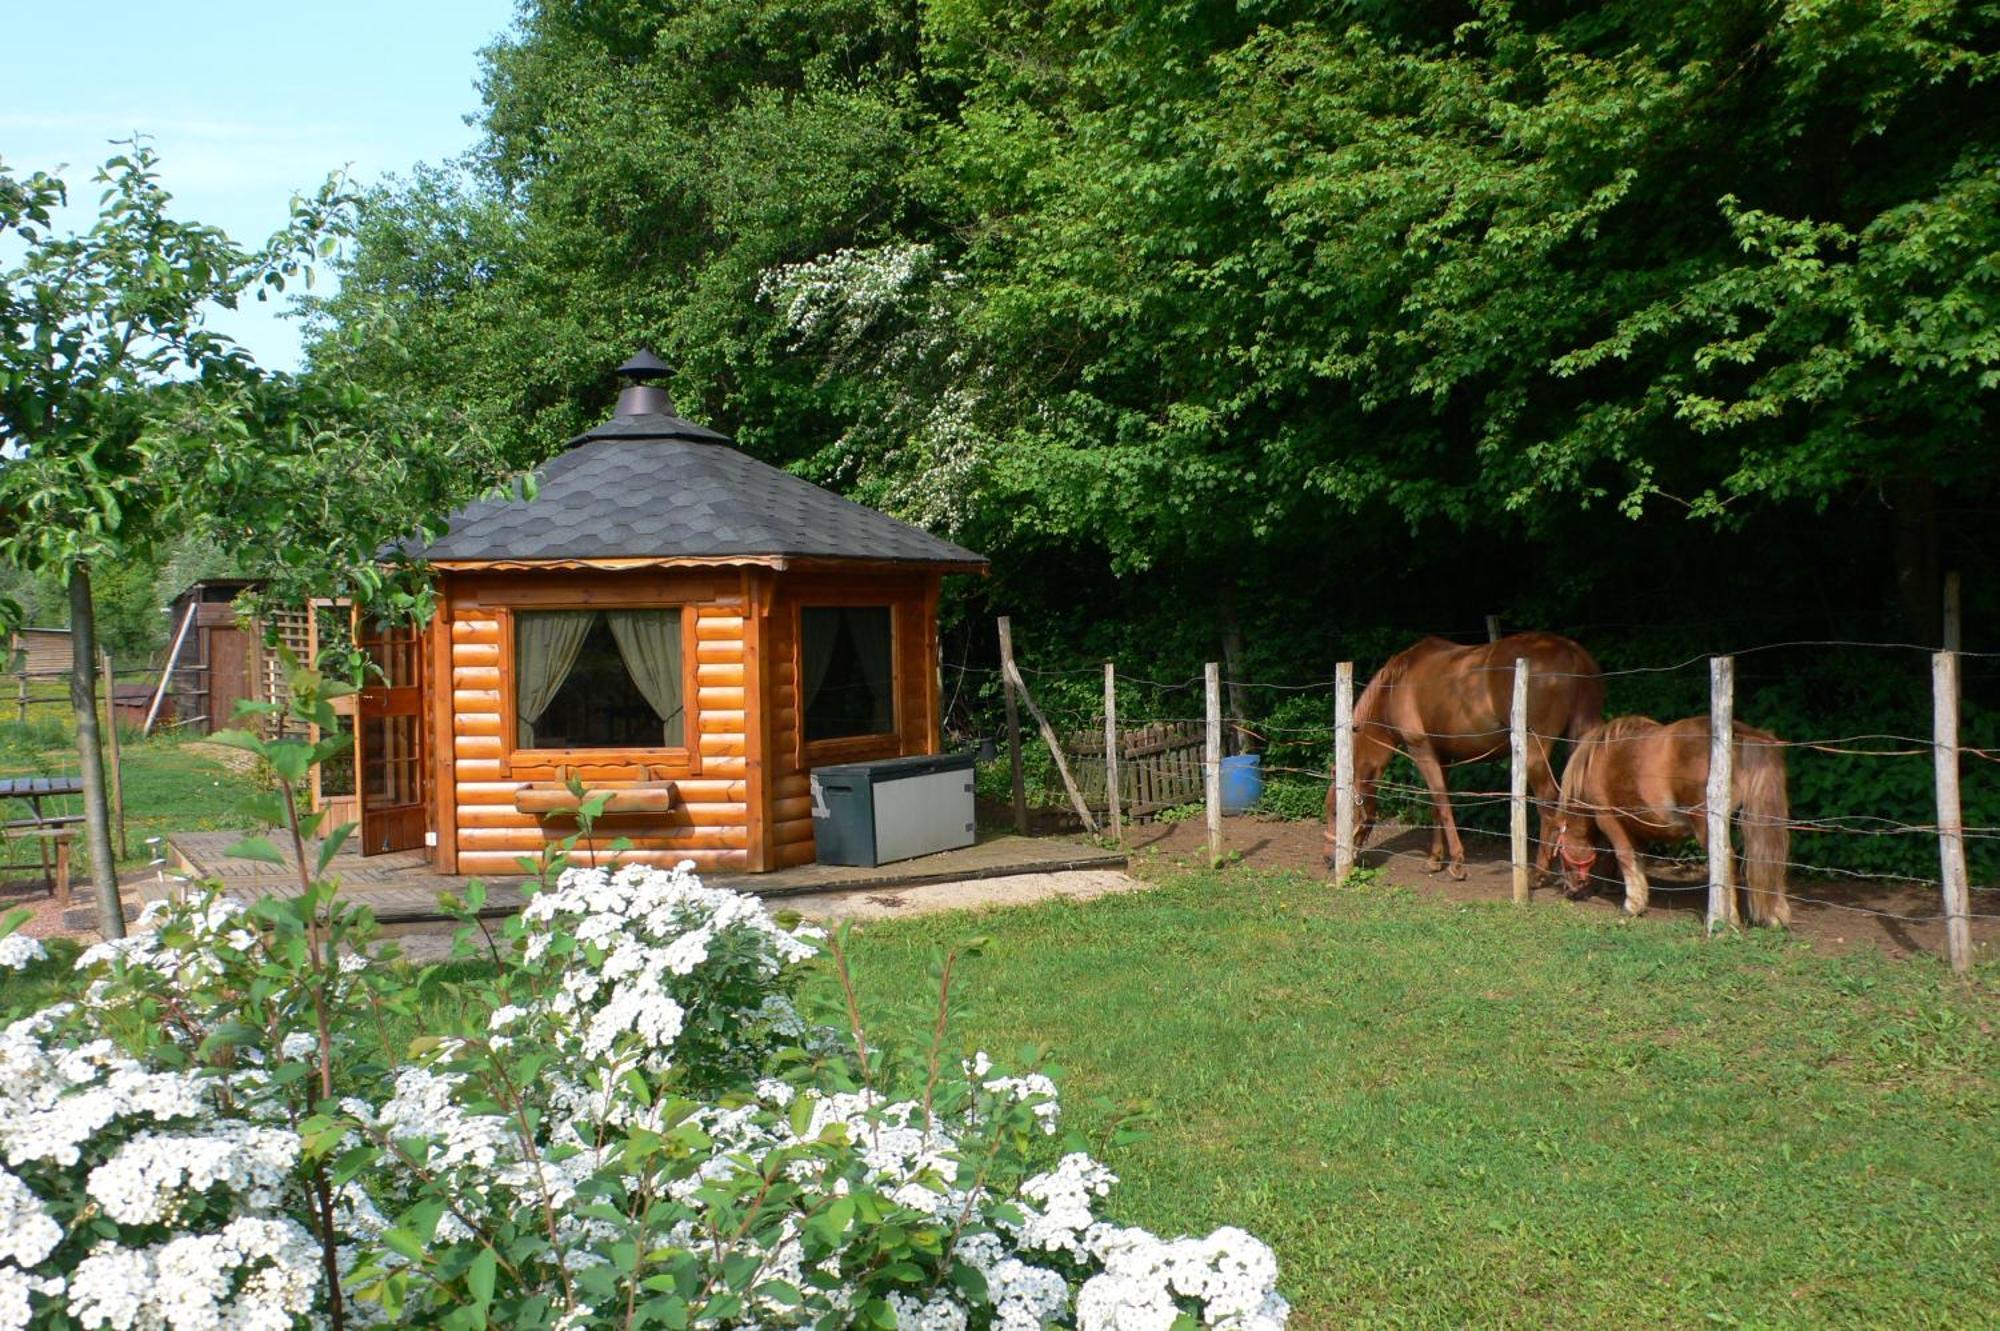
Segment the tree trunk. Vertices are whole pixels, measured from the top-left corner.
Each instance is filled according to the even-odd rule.
[[[69,587],[72,648],[71,702],[75,718],[84,797],[86,837],[98,907],[100,933],[107,939],[125,937],[122,902],[119,893],[97,711],[96,671],[92,667],[97,655],[92,592],[88,569],[80,562],[70,574]]]
[[[1225,582],[1220,592],[1221,644],[1226,681],[1226,691],[1230,741],[1228,747],[1230,753],[1241,754],[1255,751],[1259,744],[1248,728],[1249,708],[1243,635],[1236,610],[1235,587]]]
[[[1941,642],[1942,597],[1939,567],[1939,536],[1934,483],[1927,477],[1907,477],[1898,482],[1891,493],[1895,531],[1894,551],[1897,591],[1904,619],[1913,642],[1929,645]]]

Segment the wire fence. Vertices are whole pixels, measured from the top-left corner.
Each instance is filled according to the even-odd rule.
[[[1800,638],[1741,647],[1730,655],[1764,667],[1736,672],[1735,717],[1773,736],[1740,742],[1778,751],[1786,766],[1790,797],[1781,827],[1790,840],[1782,864],[1791,901],[1906,924],[2000,920],[2000,788],[1985,764],[2000,763],[2000,715],[1982,699],[1963,701],[1957,723],[1963,805],[1956,818],[1939,815],[1934,775],[1940,740],[1924,733],[1935,701],[1927,674],[1934,648],[1915,643]],[[1259,811],[1301,818],[1322,818],[1334,767],[1336,676],[1272,680],[1220,677],[1218,688],[1230,705],[1221,727],[1230,751],[1257,753],[1264,793]],[[1486,751],[1445,770],[1455,824],[1472,833],[1505,834],[1515,799],[1509,770],[1509,732],[1503,724],[1427,732],[1429,741],[1458,740]],[[1709,654],[1658,663],[1625,662],[1596,673],[1608,689],[1607,717],[1646,712],[1667,721],[1708,714]],[[1207,726],[1205,674],[1153,668],[1126,672],[1120,664],[1113,672],[1120,732],[1151,725]],[[1051,668],[1015,663],[1061,736],[1103,735],[1102,665]],[[1381,827],[1394,826],[1397,838],[1444,830],[1433,792],[1399,743],[1398,754],[1368,790]],[[1703,801],[1669,806],[1591,807],[1592,815],[1660,828],[1647,859],[1684,872]],[[1589,747],[1639,744],[1648,736],[1615,732],[1580,737],[1535,737],[1548,751],[1552,777]],[[1941,902],[1946,873],[1940,839],[1956,834],[1970,867],[1969,910],[1953,912]],[[961,662],[946,668],[954,698],[997,697],[1004,670]],[[2000,678],[2000,652],[1958,653],[1971,682],[1983,687]],[[1546,858],[1539,816],[1555,802],[1547,788],[1530,793],[1529,856]],[[1043,804],[1061,807],[1067,800],[1051,764],[1032,763]],[[1366,859],[1432,861],[1428,853],[1382,846],[1379,834]],[[1607,855],[1590,869],[1591,880],[1617,889],[1623,880]],[[1707,892],[1704,882],[1660,881],[1652,890],[1664,893]],[[1509,661],[1475,665],[1470,674],[1514,675]],[[1094,773],[1093,808],[1108,803],[1101,773]],[[1546,671],[1537,680],[1583,678],[1589,671]],[[1926,895],[1937,909],[1913,906]]]

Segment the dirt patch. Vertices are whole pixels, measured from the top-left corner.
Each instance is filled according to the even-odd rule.
[[[1081,900],[1142,889],[1148,884],[1119,871],[1097,869],[1011,875],[974,880],[920,885],[877,893],[832,893],[788,896],[768,903],[772,909],[793,910],[815,920],[865,920],[891,918],[949,910],[971,910],[1022,905],[1057,898]]]
[[[255,754],[243,749],[207,741],[189,741],[182,745],[183,752],[196,754],[217,764],[230,772],[242,774],[252,771],[260,760]]]
[[[1943,956],[1945,944],[1938,889],[1918,884],[1828,879],[1794,879],[1792,933],[1823,952],[1838,953],[1870,945],[1895,958],[1920,953]],[[1511,896],[1511,873],[1505,840],[1466,832],[1467,878],[1463,883],[1425,872],[1422,862],[1430,844],[1427,829],[1380,830],[1360,862],[1381,869],[1390,882],[1436,897],[1462,901],[1503,901]],[[1324,828],[1318,823],[1247,816],[1223,819],[1223,850],[1252,868],[1292,870],[1325,876]],[[1128,829],[1132,873],[1155,877],[1168,870],[1205,864],[1207,848],[1206,824],[1193,820],[1174,824],[1148,824]],[[1700,918],[1706,910],[1706,882],[1699,869],[1664,863],[1647,869],[1654,888],[1647,920]],[[1553,886],[1536,886],[1532,902],[1614,916],[1622,913],[1623,884],[1608,878],[1589,901],[1570,903]],[[1970,922],[1976,956],[1990,956],[2000,949],[2000,920],[1975,918]]]

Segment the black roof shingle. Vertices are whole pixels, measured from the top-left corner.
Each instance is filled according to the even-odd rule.
[[[539,471],[537,497],[475,501],[451,515],[446,534],[415,553],[432,561],[550,560],[743,556],[842,559],[981,568],[985,558],[902,521],[861,505],[741,453],[727,437],[668,413],[618,415],[583,435]]]

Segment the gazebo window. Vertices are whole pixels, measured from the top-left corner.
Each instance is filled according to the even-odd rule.
[[[800,626],[802,691],[806,742],[893,733],[895,729],[892,613],[888,606],[802,608]]]
[[[678,608],[593,611],[521,611],[514,615],[514,670],[517,748],[549,750],[683,748],[685,724],[681,612]]]

